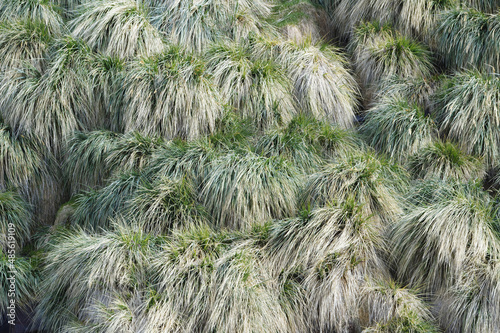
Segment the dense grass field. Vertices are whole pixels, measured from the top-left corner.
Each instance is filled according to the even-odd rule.
[[[500,332],[500,0],[0,0],[0,305],[2,332],[121,333],[197,332],[220,333],[338,332],[357,333]]]

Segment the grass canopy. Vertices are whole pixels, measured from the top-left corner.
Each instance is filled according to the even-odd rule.
[[[379,224],[364,214],[366,210],[351,201],[316,209],[306,217],[290,219],[279,222],[272,227],[268,247],[275,275],[296,276],[305,290],[308,325],[319,331],[326,330],[342,331],[359,324],[360,305],[363,298],[364,288],[367,280],[387,278],[388,273],[383,254],[386,249]]]
[[[414,177],[420,179],[424,179],[439,178],[444,180],[453,179],[458,181],[482,179],[485,175],[485,168],[481,160],[466,154],[451,142],[446,142],[436,141],[421,149],[413,155],[409,157],[407,164],[407,168]]]
[[[407,79],[420,77],[424,78],[429,77],[433,70],[431,55],[427,47],[402,35],[389,26],[381,24],[377,22],[364,23],[357,27],[355,35],[352,39],[349,47],[353,53],[355,67],[365,88],[377,89],[381,82],[393,76],[400,76]]]
[[[254,224],[263,224],[269,220],[291,216],[296,212],[296,202],[299,185],[296,169],[288,162],[280,157],[274,157],[266,158],[250,152],[244,154],[230,153],[214,161],[202,185],[200,193],[200,199],[213,218],[216,225],[236,229],[247,229]]]
[[[494,72],[498,73],[500,70],[500,47],[498,41],[498,36],[500,29],[500,14],[487,14],[474,9],[460,8],[444,12],[440,21],[439,29],[437,33],[439,37],[439,48],[447,64],[458,69],[467,68],[475,68],[490,72]]]
[[[132,62],[125,77],[124,88],[126,110],[125,119],[125,131],[138,131],[144,135],[153,136],[159,135],[169,139],[177,137],[188,139],[194,139],[204,134],[209,134],[215,130],[216,120],[224,115],[219,93],[207,72],[202,60],[175,47],[172,47],[163,53],[149,57],[143,57]]]
[[[467,261],[480,262],[489,258],[498,258],[500,254],[500,240],[497,234],[498,224],[494,203],[488,194],[484,192],[477,184],[471,183],[462,184],[453,182],[449,183],[431,181],[415,191],[410,191],[411,195],[421,194],[411,199],[416,204],[410,204],[406,212],[394,227],[392,234],[393,253],[397,263],[399,277],[409,282],[414,286],[424,286],[429,291],[436,292],[442,287],[448,287],[457,282],[460,275],[464,270]]]
[[[20,248],[29,240],[33,224],[33,220],[31,207],[15,192],[1,191],[0,196],[0,249],[6,253]],[[10,244],[14,244],[14,248],[7,246]]]
[[[281,58],[282,62],[287,64],[294,86],[294,93],[298,100],[302,112],[310,114],[319,120],[325,120],[344,128],[349,128],[354,125],[358,94],[358,87],[347,66],[345,59],[338,49],[324,45],[315,45],[310,42],[306,41],[291,48],[291,52],[284,52]]]
[[[466,71],[457,73],[446,81],[439,95],[439,106],[435,112],[442,134],[449,139],[457,143],[464,152],[484,158],[485,165],[492,166],[499,159],[500,147],[500,76],[485,74],[476,71]]]
[[[266,25],[262,19],[270,15],[271,11],[271,4],[264,0],[238,0],[231,2],[224,0],[209,0],[202,2],[191,0],[182,1],[174,0],[151,0],[156,7],[153,20],[158,29],[166,34],[167,38],[174,44],[184,45],[187,49],[199,53],[206,51],[211,44],[222,39],[233,39],[237,41],[246,38],[253,33],[259,33]]]
[[[364,122],[360,129],[367,142],[373,147],[387,155],[387,156],[400,162],[405,160],[410,155],[419,151],[425,146],[431,143],[433,139],[437,136],[437,129],[433,120],[425,114],[425,110],[417,105],[400,98],[395,98],[390,100],[386,100],[377,104],[368,111]]]
[[[322,167],[320,171],[310,176],[301,197],[302,207],[322,207],[336,202],[343,203],[353,199],[358,204],[363,204],[362,208],[366,216],[376,215],[378,222],[391,221],[401,213],[400,191],[404,186],[407,175],[401,168],[377,158],[373,152],[355,152],[335,159],[331,162]]]
[[[258,41],[247,42],[243,41],[239,43],[228,43],[218,44],[209,49],[208,67],[214,79],[215,84],[219,87],[225,103],[229,104],[238,113],[254,122],[259,129],[264,129],[276,125],[286,125],[297,112],[295,102],[295,98],[292,93],[292,82],[286,74],[284,66],[278,61],[277,57],[268,54],[260,55]]]
[[[86,41],[91,48],[110,56],[116,56],[125,59],[130,59],[140,55],[152,55],[156,53],[161,53],[166,47],[158,31],[152,25],[150,21],[150,10],[142,0],[99,0],[86,2],[79,9],[79,14],[70,23],[73,35]]]
[[[8,20],[0,23],[0,60],[2,64],[0,67],[0,71],[7,71],[22,66],[22,62],[26,61],[41,69],[46,66],[46,61],[47,53],[53,40],[57,36],[49,32],[47,28],[42,22],[27,19],[25,20]]]

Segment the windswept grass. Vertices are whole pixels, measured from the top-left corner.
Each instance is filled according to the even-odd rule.
[[[16,312],[18,313],[22,310],[27,310],[35,299],[35,292],[38,282],[39,282],[37,274],[30,259],[26,258],[16,258],[13,264],[15,272],[15,296]],[[12,305],[10,304],[11,298],[8,296],[12,281],[11,277],[13,276],[7,254],[2,251],[0,253],[0,286],[4,292],[0,296],[0,311],[4,314],[8,314],[7,307]],[[0,324],[4,324],[3,320],[8,319],[5,315],[0,318]]]
[[[434,50],[439,44],[436,37],[435,32],[440,20],[440,14],[444,10],[456,7],[458,0],[415,0],[413,1],[404,1],[401,7],[401,10],[395,20],[395,26],[406,35],[421,39],[429,44]]]
[[[0,287],[7,289],[9,227],[16,226],[16,303],[26,315],[36,306],[32,329],[65,333],[217,333],[222,332],[265,333],[297,332],[374,333],[500,332],[500,91],[498,31],[500,26],[499,0],[0,0],[0,269]],[[5,292],[0,299],[3,326],[9,296]]]
[[[265,332],[287,332],[287,318],[279,301],[279,296],[276,289],[272,288],[268,270],[259,258],[259,251],[247,242],[238,241],[231,235],[223,232],[217,233],[202,227],[175,234],[167,244],[161,254],[154,259],[153,266],[159,285],[159,293],[164,296],[164,306],[163,313],[170,313],[178,318],[182,316],[179,321],[183,331]],[[164,320],[169,318],[164,315]]]
[[[424,332],[435,333],[440,332],[431,313],[429,305],[425,303],[418,293],[410,289],[400,287],[393,280],[385,281],[369,282],[365,288],[365,298],[363,302],[369,315],[370,327],[363,330],[363,333],[403,332],[424,333]]]
[[[367,0],[356,1],[348,0],[325,0],[324,2],[328,11],[329,11],[332,16],[332,21],[336,29],[344,38],[351,38],[355,33],[356,28],[361,22],[370,21],[378,21],[384,24],[390,24],[394,22],[395,17],[397,14],[397,3],[393,0],[381,0],[383,1]]]
[[[433,70],[431,55],[429,51],[425,46],[402,35],[388,26],[381,25],[378,23],[363,23],[357,28],[349,46],[353,53],[354,64],[363,85],[366,88],[376,89],[381,82],[393,76],[400,76],[407,79],[412,78],[424,78],[429,77]]]
[[[277,219],[292,216],[296,210],[296,201],[299,184],[296,170],[289,162],[279,157],[266,158],[249,152],[245,154],[231,153],[214,161],[203,183],[200,194],[200,199],[212,216],[216,225],[236,229],[247,229],[254,224],[262,224],[272,219]]]
[[[467,333],[478,332],[493,332],[500,329],[500,298],[495,296],[500,293],[500,269],[498,259],[478,264],[473,264],[466,268],[461,272],[459,282],[446,291],[439,299],[442,305],[440,308],[440,318],[441,325],[450,331],[458,331]]]
[[[164,247],[160,255],[153,258],[152,263],[153,278],[161,293],[165,296],[163,301],[158,304],[158,310],[162,312],[158,325],[166,324],[171,320],[177,322],[184,331],[202,331],[203,326],[206,322],[211,302],[208,301],[209,285],[215,262],[232,243],[230,235],[224,232],[216,233],[205,226],[181,232],[174,233],[173,237]],[[228,288],[228,293],[232,289]],[[185,319],[181,316],[186,315]]]
[[[417,105],[400,98],[394,98],[377,104],[367,112],[365,121],[360,130],[367,141],[371,146],[384,153],[389,157],[400,162],[405,161],[409,155],[419,152],[422,148],[431,143],[433,139],[437,136],[437,128],[433,121],[430,117],[425,115],[425,111]]]
[[[96,131],[87,133],[78,132],[70,139],[66,153],[66,157],[64,166],[65,172],[70,184],[72,193],[75,194],[86,188],[88,189],[97,188],[103,185],[111,175],[112,169],[107,161],[108,156],[116,145],[119,138],[117,134],[107,131]]]
[[[43,192],[51,190],[52,183],[54,180],[51,174],[54,170],[51,169],[51,160],[50,156],[43,156],[43,149],[41,143],[37,140],[31,140],[21,137],[15,137],[7,126],[0,128],[0,154],[1,158],[0,169],[0,188],[4,190],[14,188],[32,203],[35,203],[43,197]]]
[[[164,178],[151,183],[144,184],[139,187],[135,196],[130,199],[130,207],[129,218],[138,222],[145,231],[154,234],[167,234],[176,229],[186,229],[195,225],[200,225],[207,222],[208,218],[204,208],[197,202],[197,193],[190,181],[186,179],[176,180],[172,180],[168,178]]]
[[[386,100],[401,98],[424,109],[425,114],[433,112],[431,112],[435,106],[435,95],[440,86],[440,76],[431,78],[415,77],[417,78],[409,78],[394,76],[384,80],[381,84],[375,98],[375,103],[380,103]]]
[[[46,72],[42,72],[31,65],[26,64],[20,69],[12,72],[4,77],[0,84],[0,105],[4,122],[12,127],[16,135],[23,135],[41,140],[47,146],[48,150],[56,154],[60,154],[67,139],[76,131],[96,126],[100,120],[89,106],[89,83],[87,71],[88,69],[89,49],[87,45],[70,37],[65,37],[55,48],[55,53]]]
[[[175,179],[190,178],[198,188],[207,175],[213,161],[219,157],[220,153],[211,145],[205,141],[201,140],[188,143],[178,142],[171,142],[164,148],[155,151],[152,157],[148,167],[144,172],[154,178],[168,178]]]
[[[344,128],[349,128],[353,126],[355,119],[355,112],[357,107],[358,89],[357,84],[347,67],[347,62],[338,49],[326,45],[320,46],[307,41],[292,47],[292,51],[283,54],[281,62],[287,64],[294,86],[294,91],[303,112],[313,115],[316,119],[325,120]]]
[[[154,290],[144,290],[140,289],[129,293],[114,293],[108,296],[105,301],[97,301],[87,310],[92,311],[92,315],[87,321],[72,320],[61,329],[60,333],[100,333],[139,332],[154,332],[158,329],[156,317],[153,313],[157,312],[155,306],[155,297]],[[162,326],[161,329],[167,329],[170,327]],[[148,304],[152,307],[145,307],[144,304]]]
[[[272,9],[272,14],[269,19],[278,29],[285,38],[298,43],[310,40],[314,42],[318,42],[329,37],[331,28],[330,19],[324,9],[317,5],[315,1],[303,0],[294,0],[292,1],[275,1],[276,3]]]
[[[285,220],[272,227],[268,249],[271,254],[273,271],[278,275],[282,270],[286,276],[298,271],[301,275],[300,280],[306,292],[306,314],[309,326],[319,331],[343,331],[350,327],[359,325],[360,303],[362,299],[366,280],[384,278],[388,274],[385,262],[381,254],[386,250],[378,224],[363,214],[363,208],[350,201],[343,204],[330,206],[313,210],[308,217]]]
[[[212,135],[208,136],[207,141],[214,149],[223,150],[227,150],[250,149],[253,137],[256,134],[257,130],[253,125],[252,120],[242,118],[232,110],[227,110],[224,115],[224,116],[219,119],[216,124],[216,130]]]
[[[135,132],[131,132],[119,137],[115,145],[111,148],[107,157],[106,158],[106,163],[114,174],[134,171],[141,172],[157,151],[167,146],[162,137],[153,137],[143,136],[139,133]]]
[[[439,41],[439,48],[448,65],[460,69],[465,67],[472,68],[476,68],[490,72],[500,72],[500,46],[498,42],[498,36],[500,32],[500,14],[486,14],[474,9],[454,9],[443,13],[438,31]]]
[[[116,56],[123,59],[130,59],[140,55],[152,55],[156,53],[160,53],[165,49],[165,45],[158,31],[152,25],[150,21],[150,10],[144,2],[140,0],[100,0],[84,3],[79,9],[79,14],[70,23],[73,29],[73,35],[86,41],[91,48],[110,56]]]
[[[5,71],[22,66],[22,62],[28,61],[33,65],[41,69],[45,67],[47,52],[55,36],[49,32],[46,26],[42,22],[34,21],[29,20],[11,20],[0,22],[0,71]]]
[[[414,177],[418,179],[424,179],[439,178],[445,180],[450,179],[460,181],[464,181],[482,179],[485,175],[485,168],[481,160],[462,152],[457,146],[450,142],[445,142],[437,141],[430,144],[409,157],[407,164],[407,168]]]
[[[300,169],[305,174],[316,171],[324,163],[324,159],[345,154],[351,150],[359,148],[361,144],[360,140],[356,137],[355,133],[306,116],[297,116],[284,128],[270,130],[264,135],[260,137],[256,144],[256,152],[266,157],[277,156],[284,157]]]
[[[463,0],[462,2],[466,4],[466,5],[479,10],[483,12],[492,13],[496,13],[500,7],[500,2],[497,0]]]
[[[435,1],[421,0],[408,1],[390,0],[362,0],[358,1],[346,0],[322,0],[326,7],[332,16],[334,25],[343,38],[351,38],[355,32],[356,27],[361,23],[367,21],[378,21],[384,24],[390,24],[406,35],[419,38],[428,42],[433,42],[433,34],[438,20],[437,17],[442,10],[452,8],[458,3],[454,0],[439,0]]]
[[[480,262],[489,258],[497,258],[500,254],[500,240],[495,232],[496,214],[494,204],[489,195],[474,183],[461,184],[457,183],[430,182],[431,193],[416,191],[424,195],[424,202],[416,198],[417,205],[410,205],[402,218],[397,222],[392,233],[393,253],[397,262],[398,276],[414,286],[423,286],[427,291],[434,292],[443,287],[453,286],[464,271],[466,261]]]
[[[45,151],[45,148],[40,140],[27,138],[21,135],[16,137],[8,127],[0,127],[0,154],[1,158],[0,169],[0,190],[14,190],[20,194],[32,207],[36,222],[51,223],[60,202],[62,190],[58,177],[60,177],[60,170],[53,156]]]
[[[251,34],[258,34],[264,28],[270,29],[262,19],[270,15],[271,11],[271,4],[264,0],[238,0],[231,2],[223,0],[209,0],[202,2],[191,0],[182,1],[170,0],[152,0],[156,7],[153,21],[160,31],[164,32],[169,40],[175,44],[183,45],[189,50],[199,53],[205,52],[211,44],[222,39],[232,39],[236,40],[245,39]]]
[[[53,1],[41,0],[2,0],[0,3],[0,21],[11,19],[12,20],[30,20],[34,22],[42,22],[50,33],[55,34],[60,34],[66,31],[63,22],[63,20],[56,6]]]
[[[500,156],[500,76],[485,74],[475,71],[464,71],[456,74],[448,79],[440,93],[439,100],[439,106],[436,110],[436,115],[441,131],[445,137],[457,143],[460,148],[466,153],[482,157],[487,166],[493,166]]]
[[[56,237],[51,245],[46,257],[46,264],[42,273],[44,278],[39,290],[44,295],[36,309],[36,318],[40,323],[42,328],[52,331],[58,331],[65,325],[76,319],[85,322],[93,318],[92,306],[102,302],[111,302],[108,297],[114,293],[126,294],[133,290],[144,281],[147,267],[159,247],[161,240],[145,233],[136,227],[126,227],[121,223],[116,223],[114,232],[105,232],[100,235],[93,235],[83,231],[65,232]]]
[[[266,157],[280,157],[284,158],[295,165],[304,174],[316,171],[319,165],[323,163],[322,159],[317,148],[313,145],[309,141],[305,133],[290,131],[290,127],[286,127],[285,129],[281,129],[269,131],[259,139],[256,145],[256,152]]]
[[[33,224],[32,209],[17,193],[9,191],[2,191],[0,194],[0,249],[6,253],[13,250],[15,251],[23,246],[25,242],[29,240]],[[9,243],[14,244],[15,248],[7,248]],[[9,236],[14,237],[14,239],[9,239]]]
[[[136,60],[127,69],[124,86],[126,111],[125,120],[125,129],[129,131],[136,130],[145,135],[152,136],[160,135],[169,139],[176,137],[194,139],[204,134],[208,134],[214,131],[216,120],[222,116],[223,110],[218,92],[206,70],[202,60],[175,47],[171,47],[170,49],[161,54]]]
[[[85,230],[98,232],[102,229],[106,230],[113,226],[112,222],[121,216],[129,215],[130,207],[129,202],[136,194],[141,185],[147,184],[148,180],[143,176],[136,173],[127,173],[118,176],[106,186],[98,190],[92,190],[77,196],[74,200],[75,209],[71,219],[72,224]]]
[[[351,199],[362,205],[364,216],[375,216],[378,222],[392,221],[401,213],[400,192],[406,181],[406,174],[402,169],[379,159],[372,152],[357,152],[338,158],[322,167],[320,171],[310,176],[302,195],[302,206],[307,207],[322,207],[337,202],[341,203]]]
[[[93,54],[90,60],[90,78],[92,81],[93,89],[90,98],[90,104],[97,114],[99,114],[100,122],[100,127],[116,132],[120,133],[124,132],[124,116],[123,111],[124,107],[123,83],[126,65],[125,61],[115,57],[104,56],[100,54]]]
[[[259,46],[246,44],[242,43],[233,43],[219,44],[211,48],[209,52],[208,68],[213,76],[215,84],[219,87],[224,101],[232,106],[242,117],[250,119],[261,129],[277,125],[287,124],[296,113],[294,96],[292,94],[292,83],[285,73],[285,68],[279,63],[277,58],[267,55],[261,55],[257,50]]]

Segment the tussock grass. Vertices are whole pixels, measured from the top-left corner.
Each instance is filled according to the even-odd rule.
[[[400,162],[405,161],[409,155],[419,152],[422,148],[431,143],[433,139],[437,136],[437,128],[434,122],[430,117],[425,115],[425,111],[417,105],[400,98],[389,99],[377,104],[367,112],[365,121],[359,129],[367,141],[371,146],[384,153],[389,157]]]
[[[258,34],[264,29],[269,30],[270,28],[263,19],[271,14],[271,4],[264,0],[239,0],[232,2],[224,0],[209,0],[202,3],[192,0],[183,1],[171,0],[152,0],[156,6],[153,21],[160,31],[164,32],[169,40],[175,44],[183,45],[189,50],[199,53],[205,52],[211,44],[222,39],[231,39],[236,40],[245,39],[252,34]]]
[[[460,181],[464,181],[482,179],[485,175],[485,168],[481,160],[462,152],[457,146],[450,142],[446,142],[436,141],[425,147],[413,155],[409,157],[407,164],[407,168],[414,177],[418,179],[424,179],[439,178],[445,180],[450,179]]]
[[[126,173],[118,176],[106,186],[98,190],[93,190],[85,192],[75,197],[74,202],[75,209],[71,219],[72,224],[85,230],[98,232],[102,229],[106,230],[113,227],[112,221],[117,218],[128,214],[129,210],[129,200],[135,196],[141,185],[147,184],[148,180],[142,175],[135,173]]]
[[[34,296],[37,284],[39,282],[37,274],[30,259],[19,257],[14,260],[14,269],[16,270],[15,281],[16,292],[15,293],[16,309],[21,310],[28,310],[35,298]],[[4,314],[8,313],[7,307],[10,306],[10,302],[11,298],[8,297],[12,275],[12,271],[6,254],[2,250],[0,253],[0,286],[4,292],[0,296],[0,311]],[[7,317],[2,315],[0,322],[2,325]]]
[[[417,333],[432,332],[436,333],[440,331],[436,325],[430,310],[430,306],[426,304],[416,291],[398,286],[393,280],[372,282],[367,284],[365,292],[365,298],[363,302],[369,315],[371,326],[363,330],[363,333],[404,332],[413,332]]]
[[[0,194],[0,248],[6,253],[10,250],[17,250],[23,246],[25,242],[29,240],[33,224],[32,209],[17,193],[10,191],[1,191]],[[9,234],[13,234],[15,238],[14,244],[15,248],[8,248],[8,244],[12,242],[8,239]],[[8,288],[3,290],[8,290]]]
[[[312,114],[316,119],[326,120],[345,128],[349,128],[354,125],[359,93],[357,84],[347,67],[347,62],[339,50],[329,46],[314,45],[309,40],[293,46],[291,51],[283,54],[280,61],[286,64],[289,69],[290,75],[294,85],[294,92],[300,105],[302,112]]]
[[[445,10],[456,7],[457,3],[457,0],[435,0],[431,1],[423,0],[419,0],[415,1],[404,1],[402,5],[401,10],[396,17],[395,26],[405,34],[425,41],[434,49],[439,46],[435,33],[436,29],[440,22],[440,15],[444,9]]]
[[[56,5],[52,1],[40,0],[3,0],[0,4],[0,21],[12,19],[13,20],[30,20],[34,22],[41,22],[46,27],[47,31],[53,34],[60,34],[66,31],[62,18]]]
[[[0,188],[4,190],[14,188],[34,205],[42,199],[45,191],[52,191],[54,179],[53,174],[53,164],[50,156],[43,156],[43,149],[40,141],[36,140],[31,140],[21,137],[15,137],[7,126],[0,127],[0,156],[2,156],[0,167]]]
[[[391,0],[384,0],[380,1],[368,0],[357,1],[345,0],[327,0],[325,3],[327,10],[331,13],[335,27],[345,39],[351,37],[355,34],[355,29],[361,22],[368,21],[378,21],[384,23],[393,23],[396,15],[397,10],[395,1]]]
[[[89,82],[86,72],[90,51],[87,45],[70,37],[66,37],[57,44],[54,55],[47,70],[43,72],[30,65],[26,64],[21,68],[12,72],[4,77],[0,84],[0,105],[5,123],[11,126],[16,135],[23,135],[40,140],[46,144],[48,150],[58,155],[64,147],[66,140],[76,131],[96,126],[100,120],[89,106]]]
[[[500,160],[498,54],[499,0],[308,0],[0,0],[0,287],[7,289],[6,235],[9,222],[16,224],[18,306],[36,306],[35,322],[44,331],[69,333],[178,332],[377,332],[500,331],[499,297],[500,223],[497,170]],[[6,315],[7,294],[0,295],[0,312]]]
[[[393,253],[397,261],[398,276],[414,286],[422,286],[428,291],[436,291],[443,287],[450,287],[458,282],[458,278],[464,270],[467,261],[480,262],[490,257],[497,258],[500,252],[500,241],[495,231],[496,215],[494,204],[489,196],[477,185],[472,183],[462,184],[431,181],[415,191],[409,191],[413,197],[409,201],[417,205],[411,204],[402,218],[397,222],[392,233]]]
[[[320,207],[337,202],[341,203],[351,199],[363,205],[362,209],[365,216],[374,215],[379,223],[392,221],[401,213],[400,190],[404,188],[406,180],[406,173],[400,168],[377,158],[373,152],[357,152],[338,158],[322,167],[320,171],[310,176],[301,196],[301,202],[304,207]]]
[[[213,161],[220,157],[220,152],[215,149],[212,145],[203,140],[186,143],[182,142],[170,142],[165,148],[155,151],[152,157],[148,167],[144,172],[154,178],[165,178],[178,179],[187,178],[191,179],[196,187],[200,186],[207,175]]]
[[[99,116],[100,122],[100,128],[108,129],[112,131],[121,133],[124,132],[124,104],[123,83],[126,65],[126,62],[116,57],[105,56],[98,54],[93,54],[90,60],[90,77],[93,87],[90,98],[90,103],[92,107]]]
[[[316,171],[320,165],[324,164],[324,159],[345,154],[351,150],[359,148],[361,144],[360,140],[356,137],[355,133],[306,116],[297,116],[285,128],[270,130],[264,135],[260,137],[256,144],[256,152],[266,157],[277,156],[284,157],[300,169],[305,174]]]
[[[484,74],[477,71],[460,72],[449,78],[442,88],[439,97],[439,106],[436,110],[436,117],[443,135],[456,143],[466,153],[482,157],[487,166],[491,166],[499,159],[500,133],[500,81],[500,76]]]
[[[266,158],[249,152],[245,154],[230,153],[213,162],[200,190],[200,200],[212,216],[216,225],[233,229],[246,229],[255,224],[262,224],[271,219],[281,218],[292,216],[296,210],[296,201],[299,184],[296,170],[289,162],[279,157]]]
[[[452,66],[459,69],[466,67],[471,68],[476,68],[490,72],[500,72],[500,47],[498,44],[498,37],[500,26],[500,14],[486,14],[474,9],[464,9],[454,9],[443,13],[437,33],[439,37],[439,48],[448,66]]]
[[[45,25],[38,21],[28,20],[11,20],[0,22],[0,62],[1,60],[0,71],[6,71],[21,66],[22,62],[28,61],[33,65],[39,68],[44,68],[46,64],[46,60],[47,52],[52,42],[55,35],[50,33]]]
[[[438,20],[438,16],[441,11],[446,9],[453,8],[456,4],[456,0],[431,1],[423,0],[409,1],[387,0],[363,0],[359,1],[345,0],[327,0],[323,1],[332,17],[332,21],[335,27],[344,38],[351,38],[355,33],[356,27],[361,23],[365,21],[378,21],[383,23],[392,25],[404,34],[411,37],[416,37],[428,42],[433,43],[433,36]]]
[[[464,268],[460,275],[459,282],[446,291],[439,299],[442,305],[439,312],[441,325],[451,331],[454,330],[469,333],[483,331],[494,331],[500,329],[499,324],[500,320],[499,315],[500,302],[497,296],[500,290],[500,268],[497,260],[491,260],[491,261],[478,264],[472,264]]]
[[[464,0],[463,2],[468,6],[475,8],[483,12],[492,13],[496,13],[500,7],[500,2],[497,0]]]
[[[428,78],[433,71],[431,55],[428,49],[422,44],[402,35],[389,26],[376,23],[364,23],[357,27],[355,34],[351,40],[349,48],[353,51],[354,65],[364,87],[370,89],[376,90],[381,82],[393,76],[400,76],[404,78]]]
[[[385,250],[385,246],[378,223],[365,216],[362,208],[351,200],[341,204],[315,209],[306,217],[291,219],[280,222],[272,228],[268,248],[271,255],[274,274],[283,272],[287,275],[299,274],[306,296],[306,315],[308,326],[318,330],[331,330],[342,331],[354,325],[359,325],[360,303],[363,297],[364,287],[367,280],[387,277],[386,265],[382,255]]]
[[[277,57],[269,54],[261,54],[258,40],[250,44],[236,43],[219,44],[212,47],[209,52],[208,67],[214,79],[215,84],[219,87],[225,103],[230,104],[242,117],[251,119],[261,130],[276,125],[287,124],[297,112],[295,105],[295,100],[292,94],[292,84],[283,67],[278,61]]]
[[[71,192],[75,194],[86,188],[97,188],[103,185],[110,176],[112,171],[107,160],[110,153],[117,144],[119,137],[116,133],[105,131],[95,131],[86,133],[80,132],[76,133],[69,141],[64,166],[66,176],[69,180],[71,188]]]
[[[155,302],[154,289],[149,292],[141,290],[135,290],[131,293],[112,293],[105,302],[97,302],[91,305],[87,310],[92,312],[92,317],[84,322],[76,320],[74,320],[64,326],[61,331],[63,333],[82,333],[87,332],[98,333],[139,332],[143,331],[154,332],[154,325],[148,326],[155,318],[149,313],[155,312],[155,308],[149,309],[143,305],[146,304],[156,305]]]
[[[204,226],[175,234],[164,248],[162,253],[153,260],[153,268],[160,286],[159,291],[164,297],[164,313],[170,313],[177,317],[184,316],[180,324],[183,331],[219,331],[252,332],[288,332],[287,319],[279,300],[279,295],[272,285],[267,268],[259,258],[261,252],[248,241],[240,240],[225,232],[215,233]]]
[[[150,21],[150,10],[144,2],[140,0],[99,0],[85,3],[79,7],[78,14],[70,23],[73,35],[86,41],[91,48],[110,56],[115,56],[125,59],[130,59],[140,55],[152,55],[156,53],[161,53],[166,47],[158,31],[152,25]]]
[[[296,0],[292,1],[279,1],[272,9],[272,15],[270,19],[284,37],[292,41],[299,43],[309,39],[316,43],[324,39],[328,39],[331,35],[330,31],[331,27],[330,19],[324,9],[317,5],[313,1],[305,0]]]
[[[146,167],[154,155],[156,151],[165,147],[167,143],[160,137],[152,137],[144,136],[136,132],[131,132],[124,135],[120,136],[115,145],[110,150],[106,158],[106,163],[112,172],[116,174],[135,171],[140,172]]]
[[[130,199],[130,211],[128,214],[129,218],[138,222],[145,231],[154,234],[167,234],[176,229],[185,229],[197,225],[205,224],[209,218],[204,209],[197,201],[197,193],[190,181],[186,179],[176,180],[172,180],[168,178],[163,178],[151,183],[144,184],[139,187],[135,196]]]
[[[200,59],[172,46],[170,49],[161,54],[145,58],[141,58],[133,62],[127,70],[125,78],[124,88],[126,111],[124,122],[126,131],[136,130],[145,135],[151,136],[160,135],[169,139],[176,137],[194,139],[204,134],[208,134],[214,131],[216,120],[222,116],[223,110],[218,92],[211,78],[206,71],[205,65]]]
[[[253,125],[252,120],[242,118],[233,110],[229,110],[225,112],[224,116],[217,121],[216,130],[212,135],[208,136],[206,143],[212,145],[214,149],[226,151],[226,150],[251,149],[253,136],[256,134],[257,130]]]
[[[400,98],[405,100],[412,104],[416,104],[420,107],[423,108],[425,113],[432,113],[435,106],[435,96],[440,87],[440,83],[441,77],[425,78],[420,77],[412,78],[393,76],[381,82],[375,100],[374,104],[393,99]]]
[[[55,237],[50,246],[46,259],[46,264],[42,273],[44,278],[39,291],[44,295],[36,309],[35,317],[40,323],[42,328],[53,331],[58,331],[65,325],[77,320],[85,323],[95,317],[92,307],[100,303],[112,303],[111,295],[118,293],[123,295],[132,291],[144,281],[147,267],[151,258],[159,247],[161,240],[145,233],[136,227],[125,227],[121,221],[115,225],[115,232],[106,232],[100,235],[93,235],[83,231],[64,232]]]

